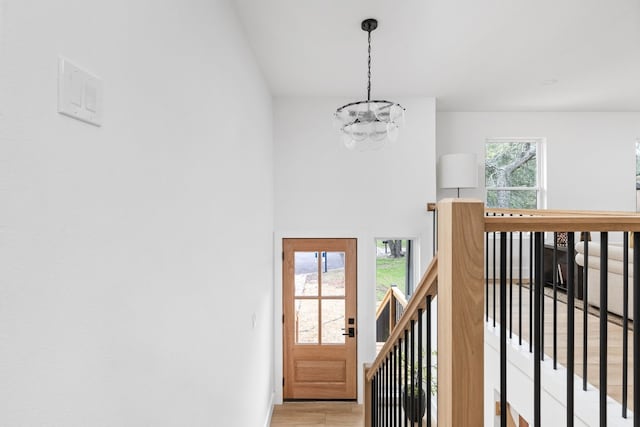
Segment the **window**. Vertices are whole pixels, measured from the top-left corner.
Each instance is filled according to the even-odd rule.
[[[413,255],[412,251],[413,243],[411,240],[379,239],[376,242],[377,253],[376,258],[376,291],[377,301],[380,302],[388,289],[392,286],[397,286],[400,291],[408,297],[412,294],[413,288]]]
[[[498,138],[486,140],[485,161],[485,181],[487,206],[497,208],[534,209],[541,207],[543,186],[542,171],[541,139]]]
[[[376,338],[377,342],[385,342],[394,326],[399,319],[404,309],[404,304],[395,299],[395,293],[389,289],[393,287],[403,296],[402,300],[408,300],[413,293],[414,281],[414,241],[399,239],[376,239],[376,246]]]

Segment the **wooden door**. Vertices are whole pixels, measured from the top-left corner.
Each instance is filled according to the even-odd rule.
[[[283,239],[283,310],[284,374],[283,395],[285,399],[357,399],[357,358],[356,239]]]

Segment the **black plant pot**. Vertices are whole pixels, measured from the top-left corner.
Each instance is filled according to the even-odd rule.
[[[415,422],[419,422],[424,416],[426,408],[426,393],[424,389],[420,389],[420,394],[417,394],[415,390],[413,398],[411,397],[410,388],[408,394],[406,387],[403,391],[403,396],[402,403],[405,413],[410,421]]]

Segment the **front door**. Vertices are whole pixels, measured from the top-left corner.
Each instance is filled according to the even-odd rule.
[[[283,303],[284,381],[283,394],[285,399],[357,399],[356,380],[357,376],[356,315],[356,239],[283,239]]]

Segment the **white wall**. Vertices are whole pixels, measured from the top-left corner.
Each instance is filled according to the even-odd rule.
[[[262,426],[268,414],[273,390],[273,179],[271,99],[231,6],[225,0],[0,0],[0,260],[0,426],[213,426]],[[100,129],[57,114],[57,58],[60,53],[104,79],[105,109],[104,124]]]
[[[282,398],[281,376],[282,372],[281,294],[282,272],[279,254],[283,237],[356,237],[358,242],[358,372],[360,377],[362,363],[372,361],[375,355],[375,238],[398,237],[414,238],[418,240],[420,267],[417,274],[421,275],[432,255],[431,216],[426,211],[426,203],[435,200],[435,100],[431,98],[419,98],[393,99],[407,108],[406,123],[397,142],[378,151],[368,152],[352,152],[344,148],[332,123],[332,115],[336,108],[346,103],[347,99],[326,97],[284,97],[275,99],[275,183],[276,187],[275,246],[275,307],[274,326],[276,339],[275,344],[276,402]],[[361,399],[361,378],[359,378],[359,399]]]
[[[497,137],[546,137],[547,181],[547,208],[558,209],[619,210],[636,211],[635,176],[635,142],[640,136],[640,113],[561,113],[439,112],[437,116],[437,156],[449,153],[464,152],[476,152],[481,163],[484,158],[484,146],[486,138]],[[479,166],[479,189],[461,189],[461,195],[485,200],[483,164]],[[453,196],[455,191],[438,189],[438,199]]]

